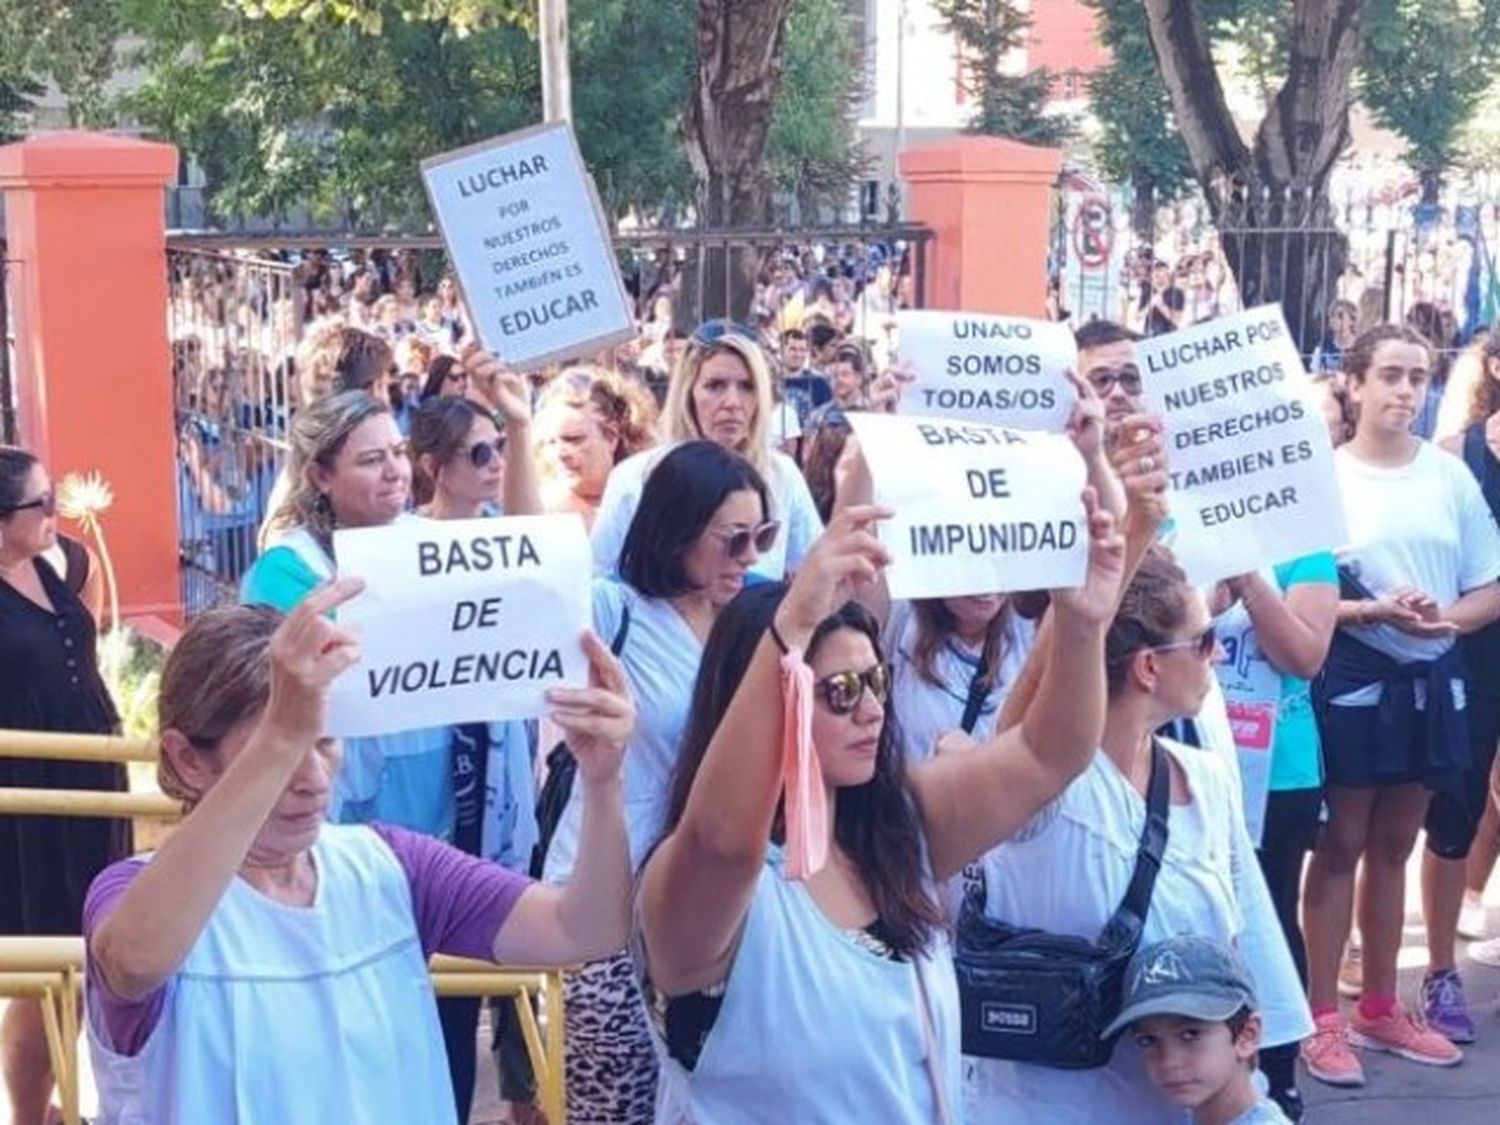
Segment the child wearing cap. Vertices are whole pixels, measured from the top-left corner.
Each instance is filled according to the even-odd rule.
[[[1249,971],[1237,952],[1220,942],[1199,936],[1178,936],[1139,950],[1127,967],[1122,1011],[1105,1032],[1106,1038],[1124,1030],[1142,1052],[1149,1077],[1167,1100],[1192,1112],[1194,1125],[1273,1125],[1290,1121],[1275,1103],[1259,1094],[1254,1078],[1262,1028]]]

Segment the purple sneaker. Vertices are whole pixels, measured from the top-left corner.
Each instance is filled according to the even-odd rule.
[[[1425,1019],[1429,1026],[1455,1044],[1468,1044],[1476,1041],[1476,1027],[1467,1007],[1461,978],[1455,970],[1448,969],[1428,974],[1424,980],[1421,992],[1422,1005]]]

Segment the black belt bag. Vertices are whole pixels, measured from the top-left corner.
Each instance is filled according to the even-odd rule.
[[[1168,836],[1170,771],[1165,750],[1153,740],[1146,823],[1140,839],[1134,872],[1123,900],[1096,941],[1010,925],[985,918],[982,886],[967,893],[956,930],[955,961],[962,1011],[962,1051],[967,1055],[1068,1069],[1093,1069],[1109,1063],[1117,1036],[1105,1040],[1101,1033],[1120,1011],[1125,970],[1139,943]]]

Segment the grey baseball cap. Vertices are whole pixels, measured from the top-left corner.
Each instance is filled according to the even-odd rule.
[[[1245,1007],[1257,1007],[1250,971],[1237,951],[1224,943],[1201,936],[1185,935],[1165,940],[1138,951],[1126,968],[1122,1011],[1102,1034],[1107,1038],[1145,1018],[1164,1014],[1208,1021],[1227,1020]]]

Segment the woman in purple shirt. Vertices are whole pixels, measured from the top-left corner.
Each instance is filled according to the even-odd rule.
[[[564,731],[579,763],[578,783],[589,806],[578,863],[567,886],[549,887],[425,837],[387,826],[328,826],[323,819],[339,760],[338,742],[323,736],[330,684],[359,659],[357,641],[325,615],[360,591],[358,580],[340,580],[313,593],[288,616],[256,606],[213,610],[194,621],[175,649],[162,678],[160,708],[162,788],[188,802],[191,812],[157,853],[116,864],[97,877],[85,906],[88,971],[87,1015],[103,1122],[428,1122],[453,1125],[456,1119],[426,960],[433,951],[526,964],[568,964],[599,958],[625,942],[630,877],[618,771],[635,716],[622,671],[596,637],[586,636],[592,687],[549,692],[553,720]]]

